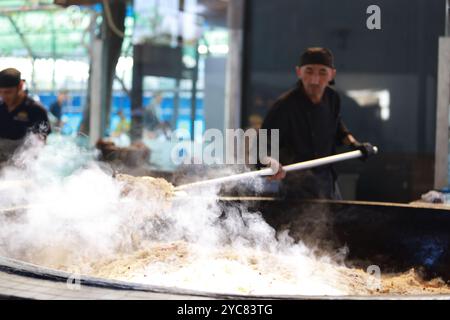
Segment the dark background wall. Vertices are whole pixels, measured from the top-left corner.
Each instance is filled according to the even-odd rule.
[[[380,147],[380,155],[364,164],[352,161],[339,166],[343,188],[348,198],[355,198],[363,200],[410,201],[432,188],[435,123],[438,38],[445,33],[445,0],[275,0],[248,0],[246,11],[243,119],[243,126],[247,126],[249,116],[257,114],[264,116],[274,99],[291,87],[296,81],[294,69],[302,51],[308,46],[325,46],[333,51],[337,70],[336,87],[343,99],[342,113],[345,121],[358,139],[371,142]],[[351,90],[372,90],[389,92],[389,119],[382,120],[380,106],[377,102],[363,108],[346,94]],[[366,27],[367,7],[374,3],[381,8],[381,30],[370,30]]]

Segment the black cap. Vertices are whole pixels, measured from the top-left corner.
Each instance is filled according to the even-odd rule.
[[[1,71],[0,72],[0,87],[5,88],[10,87],[14,87],[18,86],[21,80],[21,72],[14,68],[8,68]]]
[[[300,67],[305,65],[312,64],[317,64],[324,65],[331,68],[334,68],[333,60],[333,56],[330,50],[325,48],[319,47],[311,47],[313,48],[308,48],[301,56],[299,65]]]

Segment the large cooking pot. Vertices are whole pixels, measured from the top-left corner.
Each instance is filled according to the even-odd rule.
[[[446,281],[450,281],[450,210],[444,206],[419,204],[400,204],[371,202],[314,200],[310,201],[281,200],[270,198],[256,200],[243,198],[222,200],[222,207],[235,206],[239,203],[245,203],[250,210],[261,212],[265,220],[277,230],[286,228],[294,239],[303,241],[309,246],[317,246],[325,255],[345,246],[349,249],[345,263],[349,266],[366,268],[371,265],[378,265],[384,272],[402,272],[413,268],[420,271],[425,278],[441,277]]]
[[[414,268],[422,273],[425,278],[440,277],[446,281],[450,281],[450,250],[449,245],[450,231],[450,218],[449,211],[442,207],[385,203],[337,201],[289,201],[272,198],[220,198],[219,203],[224,212],[231,207],[239,209],[243,206],[250,211],[261,212],[265,220],[277,230],[288,229],[291,236],[306,243],[307,245],[316,247],[319,253],[327,254],[345,246],[349,249],[344,263],[349,266],[365,268],[370,265],[378,265],[382,272],[402,272]],[[201,298],[249,298],[250,296],[215,294],[185,290],[181,290],[85,277],[74,279],[72,275],[5,258],[0,258],[0,295],[6,297],[43,298],[102,298],[167,299],[192,297]],[[310,298],[303,296],[285,296],[281,298]],[[328,296],[322,298],[341,298]],[[12,216],[13,212],[4,213]],[[275,299],[281,296],[270,296]],[[441,295],[440,298],[450,297]]]

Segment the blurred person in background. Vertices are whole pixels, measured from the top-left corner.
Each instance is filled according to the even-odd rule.
[[[130,128],[130,122],[127,118],[122,110],[119,110],[117,114],[119,118],[119,120],[113,132],[112,133],[112,137],[115,144],[121,147],[124,147],[130,145],[131,141],[129,134]]]
[[[157,131],[161,126],[161,105],[163,98],[162,94],[160,92],[156,92],[153,97],[150,104],[145,108],[143,116],[144,128],[144,137],[151,139],[156,138],[158,134]]]
[[[64,104],[68,101],[68,91],[66,90],[60,90],[58,93],[56,101],[55,101],[50,105],[49,110],[51,114],[51,115],[54,119],[54,126],[61,128],[62,126],[62,112]]]

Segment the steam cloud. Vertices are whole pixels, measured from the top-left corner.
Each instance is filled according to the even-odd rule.
[[[339,281],[338,272],[329,258],[314,258],[310,249],[301,243],[296,243],[286,232],[278,234],[263,219],[260,214],[247,212],[245,207],[228,209],[225,213],[217,204],[217,188],[202,189],[195,196],[187,197],[180,196],[166,201],[152,197],[151,191],[147,197],[138,196],[132,192],[126,195],[122,193],[123,183],[113,178],[111,169],[97,161],[95,152],[79,147],[73,140],[52,134],[46,145],[41,144],[32,136],[28,137],[23,147],[14,156],[11,162],[0,171],[0,219],[0,255],[66,271],[150,284],[181,287],[205,291],[236,293],[285,294],[346,294],[346,284]],[[14,213],[5,209],[15,207]]]

